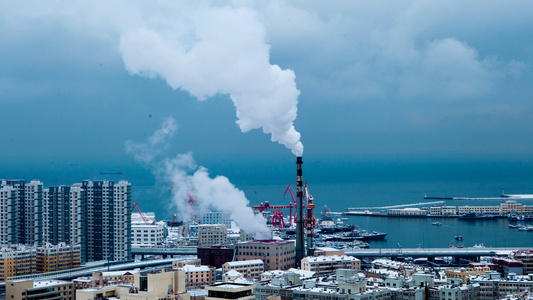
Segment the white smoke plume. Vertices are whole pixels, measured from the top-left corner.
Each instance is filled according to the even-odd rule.
[[[271,140],[284,145],[296,155],[302,156],[303,146],[293,124],[297,116],[298,97],[300,93],[296,86],[294,71],[270,63],[270,47],[266,40],[266,30],[257,11],[251,6],[254,2],[205,0],[193,1],[173,1],[169,0],[149,1],[66,1],[53,0],[49,2],[34,1],[30,4],[7,0],[4,11],[9,12],[10,19],[19,19],[21,15],[31,19],[51,19],[80,33],[104,39],[108,43],[117,45],[126,69],[133,75],[162,78],[172,88],[186,91],[201,101],[218,94],[229,95],[236,109],[237,123],[243,133],[257,128],[271,135]]]
[[[218,94],[228,94],[235,105],[238,125],[243,133],[258,128],[271,135],[271,140],[284,145],[296,155],[301,156],[304,148],[300,140],[300,133],[295,130],[293,123],[297,116],[297,108],[299,92],[295,83],[295,73],[291,70],[283,70],[277,65],[270,64],[269,47],[265,40],[266,32],[255,11],[232,4],[217,6],[212,3],[203,1],[164,6],[170,11],[155,18],[149,13],[154,11],[139,3],[139,10],[135,12],[136,21],[119,26],[120,42],[119,48],[126,68],[130,73],[142,76],[163,78],[172,89],[184,89],[199,100],[203,100]]]
[[[225,176],[210,177],[207,169],[196,165],[191,153],[175,155],[172,159],[166,155],[170,139],[174,136],[177,129],[177,124],[173,118],[168,118],[163,124],[162,128],[158,130],[150,137],[146,143],[135,143],[131,141],[126,142],[127,152],[131,154],[146,167],[151,170],[157,179],[173,187],[171,193],[173,202],[177,207],[182,217],[187,217],[193,213],[200,215],[211,209],[228,212],[239,227],[249,233],[254,233],[257,239],[270,239],[270,232],[262,215],[253,212],[243,191],[237,189]],[[197,200],[193,209],[189,202],[191,197]]]

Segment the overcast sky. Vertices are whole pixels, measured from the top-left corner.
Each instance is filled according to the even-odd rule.
[[[192,152],[199,155],[287,155],[298,150],[298,132],[306,155],[329,154],[504,154],[533,156],[533,17],[533,1],[295,1],[212,1],[96,1],[3,1],[0,13],[0,155],[3,159],[59,156],[126,156],[125,141],[143,141],[157,130],[169,116],[179,125],[173,148],[178,153]]]

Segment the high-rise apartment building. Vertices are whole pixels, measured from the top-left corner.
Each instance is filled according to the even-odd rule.
[[[82,213],[81,224],[81,232],[82,262],[103,260],[118,261],[122,261],[130,259],[131,255],[131,184],[126,181],[120,181],[116,183],[113,181],[92,181],[86,180],[80,186],[85,192],[82,198],[81,209]]]
[[[0,180],[0,188],[1,192],[0,201],[6,204],[0,213],[3,217],[0,226],[2,232],[8,232],[6,240],[12,244],[39,245],[43,243],[42,228],[43,190],[43,183],[37,180],[32,180],[29,184],[23,180]]]
[[[15,203],[16,205],[16,189],[11,186],[2,186],[0,189],[0,232],[3,234],[0,234],[0,245],[4,245],[15,244],[17,241],[17,232],[16,222],[17,220]]]
[[[73,245],[81,244],[81,225],[82,207],[81,202],[86,192],[80,186],[77,185],[73,186],[53,186],[43,191],[43,239],[45,243],[49,243],[55,245],[62,243]]]

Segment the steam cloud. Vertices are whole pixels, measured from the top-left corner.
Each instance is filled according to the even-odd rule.
[[[258,239],[270,239],[270,232],[262,215],[256,215],[249,206],[249,202],[246,198],[244,192],[238,189],[224,176],[210,177],[207,169],[203,167],[197,167],[191,153],[180,154],[173,158],[169,158],[166,154],[169,146],[169,141],[174,135],[177,129],[177,124],[173,118],[168,118],[163,124],[162,128],[158,130],[150,137],[146,143],[135,143],[131,141],[126,142],[127,152],[131,154],[146,167],[150,169],[157,179],[174,186],[172,190],[172,201],[178,208],[183,217],[187,217],[192,213],[201,214],[211,209],[228,212],[239,227],[249,233],[255,233]],[[199,200],[195,204],[194,213],[188,202],[191,195]]]
[[[271,65],[269,61],[269,46],[265,41],[265,29],[255,12],[248,8],[240,8],[229,5],[217,7],[201,2],[197,4],[190,3],[168,8],[174,13],[158,15],[156,19],[149,15],[150,9],[141,7],[136,13],[139,19],[120,27],[120,49],[126,69],[132,74],[151,77],[161,77],[174,89],[184,89],[199,100],[204,100],[217,94],[228,94],[235,105],[238,125],[243,132],[262,128],[263,132],[271,135],[271,140],[284,145],[296,155],[301,156],[304,148],[300,140],[300,133],[295,130],[293,123],[296,118],[299,92],[295,83],[295,76],[292,70],[283,70],[277,65]]]

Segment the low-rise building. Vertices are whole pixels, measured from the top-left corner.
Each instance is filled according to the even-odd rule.
[[[6,281],[10,277],[23,275],[32,274],[36,273],[36,254],[37,250],[36,247],[32,247],[20,245],[14,245],[10,246],[5,246],[0,249],[0,282]]]
[[[333,255],[331,256],[312,256],[303,258],[301,262],[301,266],[303,270],[317,272],[315,273],[322,274],[331,273],[338,269],[347,269],[360,270],[361,266],[361,261],[353,256],[345,256]]]
[[[186,274],[186,286],[189,288],[206,286],[215,283],[216,277],[216,269],[213,267],[203,265],[203,266],[186,265],[182,267]]]
[[[529,249],[531,250],[521,250],[512,252],[509,256],[511,258],[522,262],[523,264],[523,274],[533,274],[533,250]]]
[[[201,260],[201,264],[213,266],[217,268],[221,268],[224,263],[227,262],[232,261],[234,256],[234,250],[233,245],[212,245],[210,246],[199,246],[197,249],[197,257]]]
[[[255,299],[254,292],[255,286],[251,284],[231,283],[226,282],[212,285],[205,287],[208,292],[208,296],[204,298],[207,300],[212,300],[235,299],[244,300]]]
[[[467,268],[449,269],[445,269],[444,272],[447,278],[460,278],[462,282],[467,282],[468,275],[469,276],[481,274],[485,274],[486,272],[492,270],[488,267],[481,267],[479,268]]]
[[[56,245],[46,244],[45,246],[36,248],[36,269],[37,273],[51,272],[76,268],[81,266],[81,245],[67,245],[63,243]]]
[[[387,214],[388,216],[413,217],[423,217],[427,215],[428,211],[426,210],[421,209],[417,208],[406,208],[402,209],[389,209],[387,210]]]
[[[238,272],[243,274],[244,277],[249,278],[259,278],[264,271],[264,262],[261,260],[250,260],[246,261],[225,262],[222,267],[222,272],[225,273],[234,270]]]
[[[25,280],[6,281],[6,299],[19,299],[23,300],[28,299],[50,299],[75,300],[74,287],[73,282],[54,280],[41,281]]]
[[[484,275],[469,276],[469,281],[474,284],[479,284],[480,288],[480,294],[479,299],[484,300],[501,299],[508,295],[516,294],[533,289],[533,275],[527,276],[517,276],[512,274],[507,277],[503,278],[500,273],[492,271],[493,272],[488,272]]]
[[[191,258],[184,258],[176,259],[172,261],[172,269],[180,269],[187,265],[198,266],[202,265],[201,262],[202,261],[198,258],[194,258],[190,257]]]
[[[106,272],[96,271],[92,273],[92,276],[88,277],[79,277],[73,280],[75,290],[81,289],[102,287],[114,285],[132,285],[134,282],[134,274],[138,272],[134,270],[128,271],[110,271]]]
[[[170,271],[162,270],[158,272],[139,272],[134,275],[134,283],[130,286],[125,286],[115,285],[99,288],[92,288],[76,290],[76,299],[102,299],[114,297],[119,299],[138,300],[176,299],[176,295],[182,299],[189,299],[189,295],[186,293],[185,278],[186,276],[184,270],[174,270]]]
[[[325,256],[338,255],[340,256],[345,255],[345,251],[329,247],[316,247],[314,251],[313,256]]]

